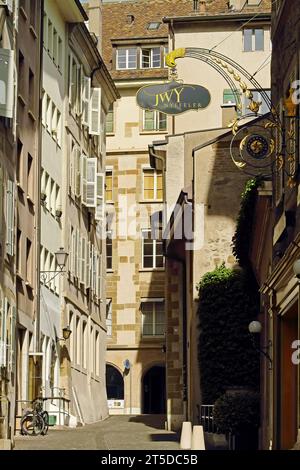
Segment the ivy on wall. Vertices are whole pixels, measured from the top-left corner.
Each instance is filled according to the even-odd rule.
[[[252,346],[248,331],[248,324],[257,314],[259,306],[259,298],[257,293],[253,292],[252,284],[247,273],[241,269],[230,269],[222,265],[211,272],[205,275],[198,286],[199,294],[198,314],[199,322],[199,334],[198,353],[202,398],[203,404],[212,404],[228,389],[238,386],[242,386],[257,389],[259,382],[259,357]]]
[[[241,267],[250,268],[249,255],[250,244],[251,240],[250,238],[253,226],[254,218],[254,211],[257,189],[261,182],[261,178],[252,178],[246,184],[245,189],[241,196],[241,202],[240,209],[237,220],[236,230],[232,240],[233,252],[237,259]]]

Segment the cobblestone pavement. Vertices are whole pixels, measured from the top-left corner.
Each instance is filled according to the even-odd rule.
[[[15,443],[15,450],[178,450],[179,446],[177,434],[164,430],[164,417],[155,415],[149,416],[111,416],[107,420],[97,423],[88,425],[74,429],[66,428],[54,430],[50,428],[47,436],[27,437],[29,436],[16,436]]]

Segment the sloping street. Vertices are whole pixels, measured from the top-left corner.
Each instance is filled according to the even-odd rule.
[[[30,437],[26,436],[16,436],[15,445],[15,450],[129,450],[179,450],[178,436],[174,433],[170,432],[164,430],[164,417],[155,415],[157,416],[111,416],[107,420],[75,429],[65,428],[57,430],[50,429],[47,436]]]

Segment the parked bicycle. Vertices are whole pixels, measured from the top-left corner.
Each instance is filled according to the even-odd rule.
[[[43,410],[43,401],[46,399],[38,398],[32,402],[33,404],[32,410],[27,410],[24,414],[21,419],[21,434],[26,435],[34,436],[41,435],[46,435],[48,431],[49,423],[49,416],[47,411]]]

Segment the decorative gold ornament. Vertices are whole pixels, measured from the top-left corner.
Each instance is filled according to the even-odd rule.
[[[257,102],[253,100],[252,99],[248,107],[248,108],[250,111],[255,113],[256,115],[259,111],[260,107],[262,103],[263,102]]]
[[[295,91],[293,88],[290,88],[289,92],[289,96],[288,98],[284,100],[284,107],[287,114],[287,117],[295,117],[297,112],[297,103],[296,105],[293,99],[293,95]]]
[[[185,48],[177,48],[179,49],[175,49],[175,50],[168,53],[165,58],[166,60],[166,64],[167,66],[172,68],[176,67],[176,59],[185,57],[185,52],[186,52]]]
[[[240,86],[244,94],[248,89],[248,86],[242,81],[240,81]]]

